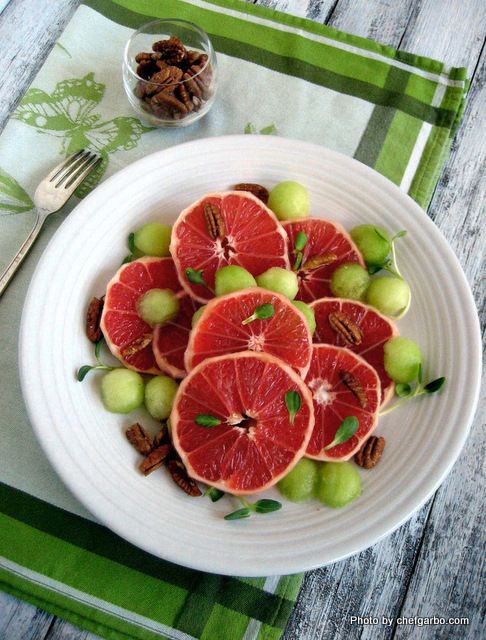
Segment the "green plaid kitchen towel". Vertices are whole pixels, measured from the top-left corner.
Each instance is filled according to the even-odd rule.
[[[150,152],[199,137],[239,133],[267,133],[316,142],[359,159],[385,175],[425,207],[430,198],[462,112],[467,82],[465,69],[447,68],[440,62],[405,53],[304,20],[233,0],[88,0],[80,6],[0,137],[0,270],[8,263],[33,221],[32,195],[38,182],[61,157],[81,147],[91,148],[102,154],[103,161],[98,180]],[[97,522],[68,492],[52,470],[33,436],[21,397],[17,369],[17,331],[27,284],[43,249],[65,213],[52,216],[32,253],[0,303],[0,341],[2,388],[0,398],[2,437],[0,477],[0,574],[1,588],[107,638],[156,638],[244,640],[279,638],[289,617],[303,576],[245,579],[203,574],[159,560],[123,541]],[[220,84],[217,100],[208,116],[185,130],[155,130],[143,125],[130,110],[122,85],[121,58],[123,47],[132,30],[154,17],[178,17],[197,23],[209,33],[218,53]]]

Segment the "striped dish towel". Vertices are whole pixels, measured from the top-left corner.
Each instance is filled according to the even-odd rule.
[[[462,111],[467,83],[465,69],[446,68],[442,63],[402,52],[304,20],[234,0],[88,0],[79,7],[2,134],[0,148],[0,270],[7,264],[33,222],[32,196],[40,179],[65,155],[82,146],[98,151],[104,157],[100,180],[148,153],[195,138],[247,132],[277,135],[319,143],[359,159],[395,182],[424,208],[428,204]],[[102,526],[67,492],[39,449],[27,419],[16,375],[2,378],[0,417],[2,424],[2,464],[0,468],[0,580],[3,589],[107,638],[243,640],[275,640],[281,636],[300,588],[302,575],[255,579],[233,578],[205,574],[171,564],[133,547]],[[209,115],[192,127],[162,132],[143,125],[130,110],[121,82],[122,49],[132,30],[155,17],[176,17],[195,22],[208,32],[217,51],[220,76],[218,97]],[[26,287],[43,247],[61,221],[51,220],[35,249],[0,303],[2,371],[17,372],[17,330]]]

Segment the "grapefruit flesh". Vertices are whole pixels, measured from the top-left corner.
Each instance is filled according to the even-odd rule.
[[[190,335],[185,358],[185,366],[188,372],[205,359],[216,356],[243,351],[265,352],[278,357],[304,377],[309,367],[312,350],[312,338],[305,316],[283,295],[256,287],[241,290],[212,300],[208,303]],[[267,319],[255,320],[248,324],[241,324],[254,313],[256,308],[264,304],[272,304],[275,314]]]
[[[311,393],[297,373],[282,361],[269,354],[246,352],[207,359],[190,372],[180,385],[170,417],[173,443],[191,477],[235,495],[250,494],[268,489],[292,469],[305,452],[314,424],[314,413]],[[296,391],[301,397],[301,406],[292,423],[285,401],[287,391]],[[210,415],[222,421],[216,427],[206,428],[195,423],[195,418],[201,414]]]
[[[305,380],[312,394],[315,414],[315,425],[305,455],[313,459],[341,461],[349,459],[361,446],[377,425],[381,391],[379,379],[376,372],[364,359],[345,348],[321,344],[314,345],[310,369]],[[349,416],[356,416],[359,426],[355,434],[348,440],[327,450],[324,450],[333,440],[342,422]]]
[[[176,265],[180,281],[187,292],[203,304],[214,296],[204,285],[190,283],[185,275],[186,269],[203,270],[204,281],[214,290],[214,275],[218,269],[230,264],[238,265],[246,269],[253,275],[258,275],[273,266],[289,268],[286,234],[273,212],[258,199],[248,192],[232,191],[208,194],[181,212],[173,228],[170,251]],[[217,225],[211,232],[208,226],[208,207],[216,212],[213,221]]]
[[[289,253],[291,265],[295,263],[296,255],[294,251],[296,235],[300,232],[306,233],[307,241],[302,251],[303,255],[301,265],[297,271],[299,283],[299,290],[296,299],[308,302],[326,296],[331,296],[330,282],[332,274],[337,267],[344,263],[357,263],[364,267],[365,263],[358,249],[352,240],[351,237],[339,223],[317,218],[309,218],[307,219],[286,222],[282,223],[289,237]]]
[[[182,378],[186,375],[186,371],[184,363],[184,356],[188,343],[193,313],[201,306],[186,293],[179,295],[180,309],[176,317],[172,320],[162,325],[155,326],[153,340],[153,350],[157,366],[163,371],[175,378]]]
[[[178,280],[173,260],[169,258],[144,257],[122,266],[108,284],[101,322],[101,329],[111,353],[127,367],[144,373],[161,374],[152,347],[153,327],[142,320],[137,311],[137,304],[142,295],[153,288],[170,289],[182,298],[186,296]]]
[[[381,387],[381,402],[383,406],[390,399],[394,391],[394,384],[387,374],[384,368],[384,343],[392,337],[400,334],[393,321],[381,314],[371,306],[356,301],[333,298],[323,298],[314,302],[310,305],[315,314],[316,328],[313,339],[315,343],[323,343],[346,347],[363,357],[376,371],[380,379]],[[354,344],[344,339],[342,334],[334,329],[331,324],[332,320],[329,316],[337,313],[344,313],[359,330],[358,344]]]

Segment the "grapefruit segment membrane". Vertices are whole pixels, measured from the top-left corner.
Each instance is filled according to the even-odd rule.
[[[309,367],[312,349],[312,338],[307,321],[303,313],[286,297],[277,293],[258,288],[245,289],[211,300],[205,307],[197,323],[191,332],[185,356],[185,366],[188,372],[204,360],[213,356],[245,351],[264,352],[278,357],[304,377]],[[261,308],[265,305],[271,305],[274,313],[269,317],[248,322],[257,308]]]
[[[345,263],[356,263],[364,267],[365,265],[362,257],[351,237],[339,223],[317,218],[306,219],[283,222],[283,226],[289,238],[289,253],[290,263],[294,266],[296,259],[295,243],[299,232],[305,234],[307,239],[301,251],[302,255],[299,261],[300,265],[296,271],[299,282],[299,290],[296,299],[308,302],[326,296],[331,296],[330,282],[332,274],[339,266]]]
[[[332,298],[323,298],[309,304],[315,315],[316,329],[313,337],[314,343],[324,343],[347,348],[363,357],[377,372],[381,385],[381,403],[383,407],[389,400],[394,393],[394,383],[385,371],[384,364],[384,346],[387,340],[400,334],[394,322],[369,305],[352,300]]]
[[[364,359],[345,348],[321,344],[315,344],[313,350],[311,365],[305,381],[312,394],[315,414],[315,425],[306,452],[306,456],[318,460],[349,460],[369,436],[377,424],[381,393],[380,381],[376,372]],[[342,422],[349,416],[355,416],[358,421],[358,428],[354,435],[346,441],[331,448],[326,449],[333,441]]]
[[[290,268],[287,252],[287,236],[274,213],[257,198],[248,192],[238,191],[209,193],[182,211],[173,227],[171,239],[170,251],[176,265],[178,275],[184,289],[199,302],[204,303],[213,297],[211,290],[215,288],[215,274],[217,270],[227,265],[233,264],[242,267],[255,276],[274,266]],[[201,284],[193,284],[187,278],[186,269],[202,270],[204,279],[209,288]]]
[[[240,353],[206,359],[193,369],[180,385],[170,417],[173,443],[191,477],[229,493],[240,495],[255,493],[269,488],[292,469],[305,452],[314,424],[314,412],[311,393],[298,374],[281,360],[269,354],[245,351]],[[290,391],[298,392],[302,404],[292,420],[285,402],[285,394]],[[196,419],[200,414],[218,419],[220,423],[208,428],[196,423]]]

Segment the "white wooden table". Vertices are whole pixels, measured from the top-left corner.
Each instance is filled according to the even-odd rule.
[[[484,436],[485,401],[484,397],[465,448],[449,477],[429,502],[390,537],[352,558],[308,574],[284,636],[285,640],[413,638],[443,638],[478,639],[486,637],[485,613],[486,601],[484,562],[486,544],[484,498],[486,486],[485,468],[486,450]],[[400,49],[440,59],[450,65],[468,67],[471,86],[465,113],[428,213],[452,245],[467,275],[484,321],[485,307],[484,248],[486,244],[486,181],[483,176],[486,163],[486,0],[254,0],[261,4],[309,18],[355,34],[375,39]],[[0,0],[0,31],[0,131],[77,6],[79,0]],[[0,592],[0,638],[7,640],[92,640],[96,637],[52,615]],[[468,617],[468,626],[437,626],[397,625],[396,617],[433,616]],[[352,616],[393,617],[395,621],[391,626],[353,623]]]

